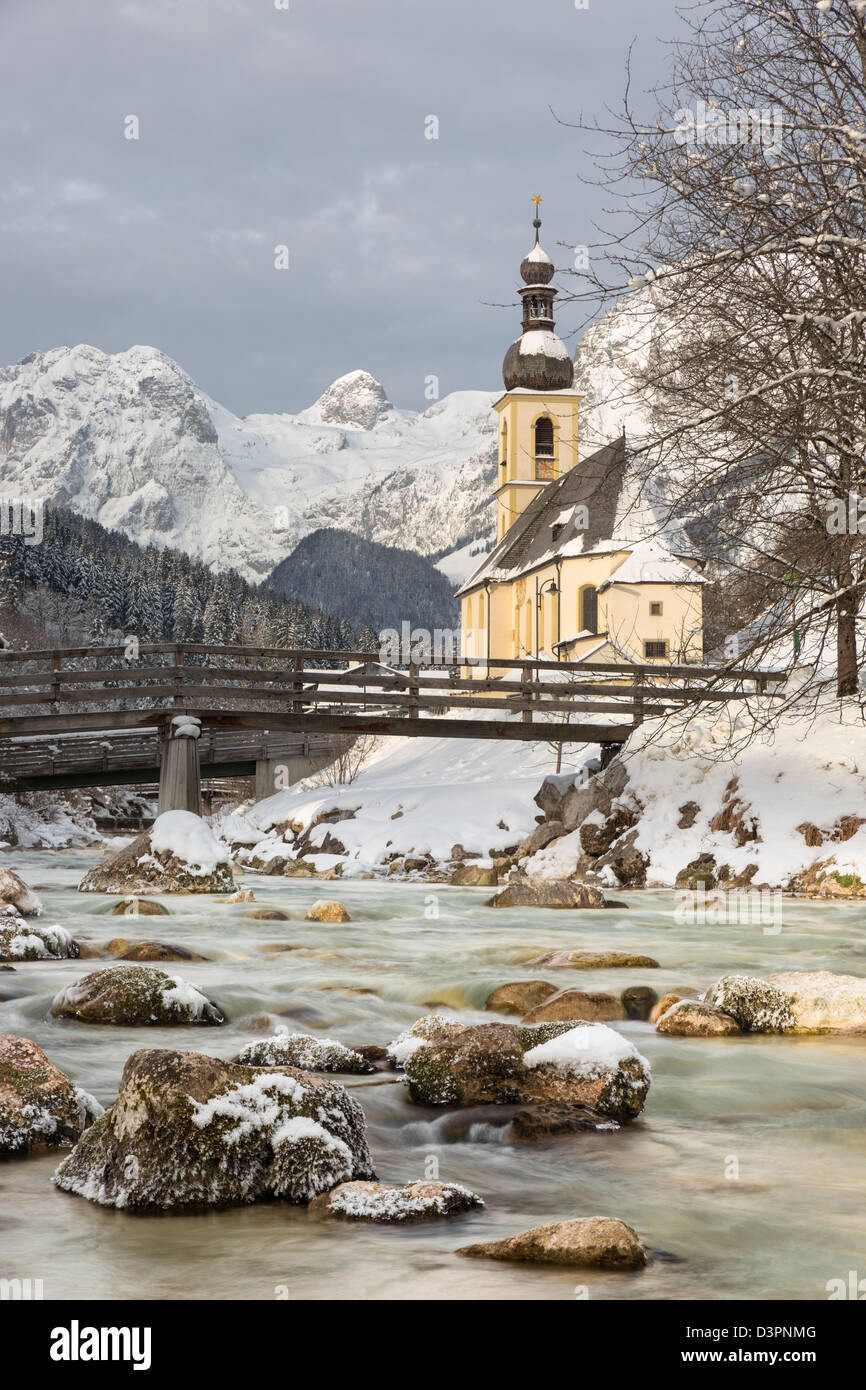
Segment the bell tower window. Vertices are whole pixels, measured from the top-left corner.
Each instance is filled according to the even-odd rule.
[[[535,478],[546,481],[556,477],[555,460],[554,433],[553,420],[548,416],[542,416],[536,422],[534,428],[534,444]]]

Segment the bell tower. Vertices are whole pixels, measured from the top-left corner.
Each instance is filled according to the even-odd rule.
[[[579,395],[573,391],[574,367],[568,348],[555,333],[554,301],[558,291],[551,283],[556,267],[539,243],[541,197],[533,198],[535,244],[520,264],[522,317],[522,333],[508,349],[503,364],[504,395],[494,404],[499,418],[498,436],[499,448],[497,499],[497,543],[544,485],[577,465]]]

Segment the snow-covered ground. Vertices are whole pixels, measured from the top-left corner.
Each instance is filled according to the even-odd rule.
[[[832,860],[832,872],[866,880],[866,726],[857,701],[814,718],[806,714],[785,716],[772,733],[759,733],[731,757],[729,738],[741,739],[747,728],[747,714],[732,704],[717,712],[663,728],[659,721],[648,721],[631,737],[624,754],[629,780],[621,801],[637,815],[635,848],[648,857],[647,886],[673,886],[680,871],[703,855],[713,855],[717,866],[727,865],[733,878],[755,864],[754,884],[782,887],[817,863]],[[527,864],[529,872],[555,878],[571,874],[582,851],[578,829],[539,851]],[[588,820],[601,825],[605,819],[596,810]]]
[[[436,861],[449,860],[455,844],[486,861],[489,855],[517,845],[535,826],[538,809],[532,800],[544,777],[555,768],[556,754],[548,745],[500,740],[412,739],[391,736],[382,739],[354,783],[335,787],[311,787],[307,784],[280,792],[216,827],[221,834],[249,843],[251,827],[260,836],[249,857],[267,859],[292,854],[291,842],[318,819],[331,812],[353,813],[352,818],[317,824],[309,836],[314,851],[331,834],[345,847],[346,856],[303,853],[320,869],[341,862],[343,876],[379,870],[394,857],[430,855]],[[597,749],[575,744],[567,748],[563,767],[576,770]],[[276,828],[291,823],[295,830],[287,830],[288,845]]]

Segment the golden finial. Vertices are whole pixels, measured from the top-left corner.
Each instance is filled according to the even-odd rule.
[[[536,231],[536,242],[538,242],[538,234],[541,224],[539,213],[539,209],[542,199],[540,195],[535,195],[532,200],[535,208],[535,217],[532,224]]]

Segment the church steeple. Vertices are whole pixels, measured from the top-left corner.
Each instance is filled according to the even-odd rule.
[[[503,363],[503,378],[506,389],[510,391],[518,388],[541,391],[570,390],[573,385],[573,364],[567,348],[554,332],[554,299],[558,292],[550,283],[555,272],[554,264],[539,243],[541,223],[539,211],[540,197],[533,198],[535,214],[532,225],[535,230],[535,244],[519,266],[524,285],[519,291],[522,303],[522,334],[509,348]]]

